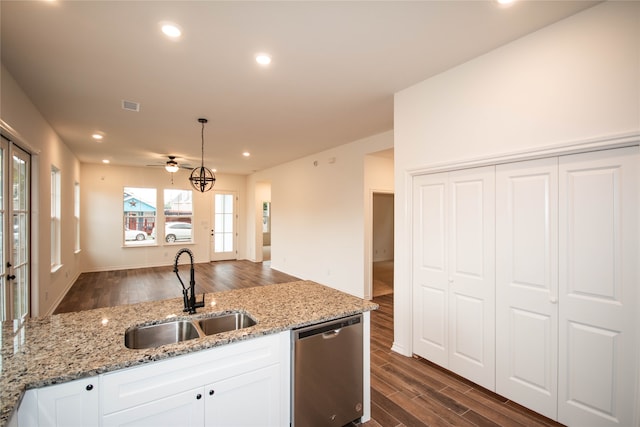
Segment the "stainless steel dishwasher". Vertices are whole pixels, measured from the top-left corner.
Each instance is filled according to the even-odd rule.
[[[362,314],[292,330],[293,339],[292,354],[292,427],[314,427],[343,426],[353,421],[359,421],[363,414],[363,341]]]

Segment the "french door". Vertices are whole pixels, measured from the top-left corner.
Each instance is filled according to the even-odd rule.
[[[2,225],[0,229],[1,242],[0,247],[0,320],[23,318],[29,316],[30,258],[30,230],[29,226],[30,212],[30,155],[16,146],[3,136],[0,139],[0,221]]]
[[[213,206],[213,221],[214,227],[211,231],[212,240],[211,238],[210,260],[215,261],[237,259],[237,238],[236,225],[238,216],[236,210],[237,196],[235,192],[214,191]]]

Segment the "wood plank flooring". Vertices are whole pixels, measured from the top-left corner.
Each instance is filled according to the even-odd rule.
[[[145,268],[102,272],[82,273],[57,307],[54,314],[158,300],[182,297],[182,288],[171,266]],[[194,264],[196,288],[198,294],[294,281],[301,280],[295,277],[270,268],[270,263],[258,263],[243,260]],[[178,264],[179,273],[185,286],[189,286],[189,264]],[[180,261],[185,261],[188,257],[184,256]]]
[[[372,312],[371,339],[371,378],[372,418],[364,427],[474,426],[483,427],[508,426],[557,427],[561,425],[505,399],[423,359],[405,357],[390,351],[393,340],[393,293],[373,299],[381,306],[379,310]],[[59,313],[169,298],[181,297],[181,288],[172,267],[156,267],[139,269],[81,274],[56,310]],[[200,264],[195,264],[196,289],[199,293],[266,285],[299,280],[295,277],[271,269],[268,263],[255,263],[247,261],[226,261]],[[186,285],[189,279],[189,267],[181,264],[178,269]]]
[[[371,366],[372,421],[365,423],[365,427],[420,426],[478,426],[482,427],[499,426],[523,426],[556,427],[561,425],[491,392],[424,359],[404,357],[390,350],[393,340],[393,294],[374,298],[374,302],[379,303],[380,309],[371,314]]]

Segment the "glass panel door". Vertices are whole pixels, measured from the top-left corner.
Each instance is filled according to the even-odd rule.
[[[8,294],[8,290],[6,285],[7,267],[8,260],[6,256],[9,243],[4,235],[10,235],[5,231],[10,227],[6,220],[7,202],[5,195],[5,188],[8,184],[8,174],[6,164],[8,149],[8,143],[3,136],[0,140],[0,320],[7,320],[6,309]]]
[[[235,204],[237,197],[234,192],[214,192],[213,209],[214,217],[212,222],[214,226],[211,233],[212,238],[211,243],[211,261],[237,259],[236,246],[237,235],[236,230],[236,221],[237,217]]]
[[[12,284],[13,318],[22,318],[27,316],[29,312],[29,228],[30,202],[29,191],[30,185],[29,181],[30,173],[30,155],[16,147],[12,145],[12,159],[13,167],[12,186],[13,204],[12,209],[14,236],[14,244],[12,249],[13,259],[12,266],[14,278]]]
[[[0,273],[0,297],[1,301],[0,314],[3,319],[15,319],[27,317],[29,313],[30,300],[29,293],[30,282],[29,271],[29,261],[30,247],[29,238],[30,198],[30,155],[17,147],[3,137],[1,154],[0,215],[2,222],[1,232],[3,237],[0,252],[2,263]]]

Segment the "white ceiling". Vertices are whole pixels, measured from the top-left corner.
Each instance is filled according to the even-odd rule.
[[[167,155],[177,155],[179,161],[200,164],[200,116],[210,119],[205,130],[205,165],[224,173],[250,173],[394,128],[393,127],[393,93],[595,4],[587,1],[522,1],[505,8],[492,1],[260,1],[252,2],[230,1],[0,1],[2,63],[81,162],[98,163],[105,157],[118,166],[164,163]],[[172,21],[183,27],[183,38],[171,42],[159,32],[159,22]],[[274,62],[267,68],[256,65],[254,58],[256,52],[270,52]],[[141,103],[140,112],[122,110],[122,99]],[[94,143],[89,136],[97,130],[106,134],[103,143]],[[243,149],[252,152],[251,158],[241,157]]]

